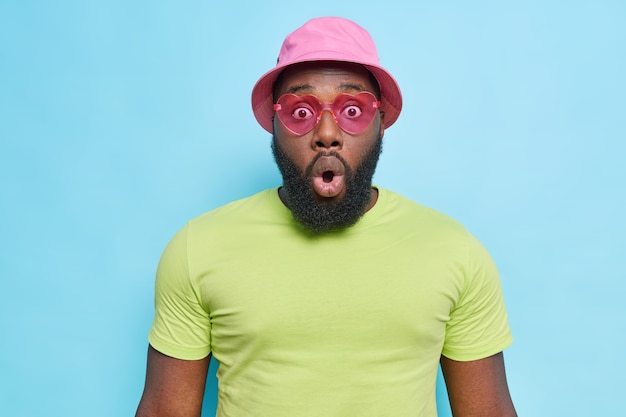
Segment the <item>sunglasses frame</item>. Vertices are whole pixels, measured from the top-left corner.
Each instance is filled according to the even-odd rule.
[[[310,94],[300,96],[291,93],[287,93],[280,96],[273,107],[279,119],[288,131],[296,135],[301,136],[305,135],[314,129],[320,121],[323,111],[329,111],[340,128],[347,133],[354,135],[363,132],[369,125],[376,115],[376,110],[380,108],[381,103],[372,93],[364,91],[356,94],[348,94],[344,93],[337,95],[332,103],[321,103],[317,96]],[[343,116],[343,111],[353,105],[357,105],[362,113],[357,117]],[[300,108],[305,109],[311,112],[311,116],[301,119],[297,119],[292,115]]]

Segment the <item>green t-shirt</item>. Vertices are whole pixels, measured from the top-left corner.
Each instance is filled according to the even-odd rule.
[[[497,270],[483,246],[459,224],[448,217],[381,188],[377,203],[353,228],[316,237],[304,232],[281,202],[274,188],[209,212],[189,222],[169,243],[159,265],[156,283],[156,314],[148,340],[157,351],[181,359],[199,359],[211,354],[218,362],[218,417],[261,417],[401,417],[436,416],[435,385],[440,355],[461,361],[482,359],[501,351],[512,343]]]

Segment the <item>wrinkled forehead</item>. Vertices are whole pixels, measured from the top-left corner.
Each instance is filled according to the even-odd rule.
[[[277,77],[273,87],[274,99],[285,93],[306,93],[315,94],[316,90],[324,88],[335,89],[339,92],[357,93],[361,91],[368,91],[380,99],[380,90],[376,78],[362,65],[353,63],[333,61],[318,61],[314,62],[307,62],[290,65]]]

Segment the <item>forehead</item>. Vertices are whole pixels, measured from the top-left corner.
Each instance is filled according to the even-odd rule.
[[[301,92],[306,93],[346,92],[351,93],[362,91],[368,91],[376,94],[377,90],[376,82],[371,73],[361,65],[349,63],[335,62],[307,62],[289,66],[281,73],[276,82],[274,91],[277,96],[288,92],[295,93]]]

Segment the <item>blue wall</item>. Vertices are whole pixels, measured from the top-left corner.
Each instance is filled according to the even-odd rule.
[[[505,354],[510,385],[520,416],[616,416],[622,412],[626,275],[623,267],[626,227],[624,219],[626,128],[626,4],[620,1],[387,1],[286,3],[282,0],[228,2],[218,6],[206,1],[4,1],[0,2],[0,306],[0,414],[15,416],[120,416],[133,414],[143,386],[147,332],[151,321],[153,276],[160,253],[172,234],[190,218],[226,202],[280,183],[269,150],[269,136],[253,121],[248,94],[257,78],[274,64],[283,36],[314,15],[339,15],[352,18],[370,30],[378,44],[381,59],[402,85],[406,104],[401,118],[388,132],[376,182],[451,215],[466,225],[491,251],[501,271],[515,343]],[[440,385],[441,416],[450,416]],[[214,393],[207,394],[206,410],[214,409]]]

